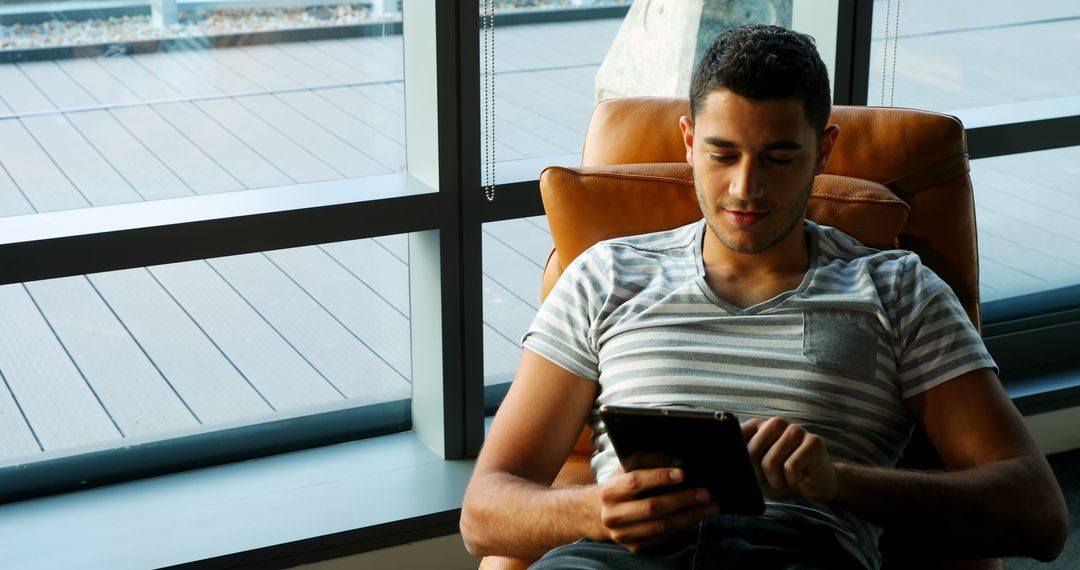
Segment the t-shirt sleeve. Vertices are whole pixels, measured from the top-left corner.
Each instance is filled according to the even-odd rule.
[[[984,368],[997,368],[978,332],[953,291],[940,277],[922,264],[917,255],[912,254],[900,260],[903,266],[896,299],[899,341],[898,373],[902,397],[906,399],[973,370]]]
[[[529,329],[522,339],[522,346],[536,353],[581,377],[594,381],[599,379],[597,331],[597,324],[610,287],[610,263],[606,262],[600,246],[594,246],[577,257],[566,269],[541,306]]]

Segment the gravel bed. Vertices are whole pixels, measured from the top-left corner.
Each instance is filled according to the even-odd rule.
[[[321,6],[227,10],[205,12],[196,14],[179,12],[179,23],[163,28],[152,26],[149,15],[116,17],[76,21],[64,19],[60,13],[57,19],[36,24],[13,24],[9,26],[0,25],[0,51],[47,47],[93,45],[176,38],[191,38],[310,28],[345,26],[369,23],[374,21],[366,4],[343,4]],[[496,0],[496,11],[531,9],[619,5],[629,4],[629,0]],[[399,15],[387,15],[386,21],[400,21]]]
[[[353,25],[372,22],[366,5],[339,5],[297,8],[249,9],[207,12],[195,15],[183,12],[179,13],[179,23],[161,28],[153,26],[149,15],[115,17],[77,21],[56,19],[38,24],[14,24],[10,26],[0,26],[0,49],[18,49],[116,43],[173,38],[189,38],[320,27]]]

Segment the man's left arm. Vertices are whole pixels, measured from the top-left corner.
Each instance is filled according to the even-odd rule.
[[[766,492],[778,498],[800,496],[841,507],[871,522],[911,530],[910,536],[922,544],[946,548],[953,554],[974,557],[1022,555],[1049,562],[1060,554],[1068,535],[1068,517],[1061,490],[1048,464],[992,369],[984,368],[968,372],[905,400],[924,428],[946,467],[940,471],[919,471],[831,462],[822,440],[778,418],[744,425],[752,457],[758,460]]]

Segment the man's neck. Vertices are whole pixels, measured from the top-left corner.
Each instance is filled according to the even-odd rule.
[[[757,253],[741,253],[733,251],[721,242],[707,226],[702,246],[702,254],[706,281],[718,296],[736,306],[743,308],[762,302],[799,286],[808,271],[810,263],[810,247],[804,226],[801,222],[783,240],[767,250]]]

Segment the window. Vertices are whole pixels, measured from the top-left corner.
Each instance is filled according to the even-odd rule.
[[[486,223],[483,227],[482,245],[483,249],[484,337],[484,380],[487,394],[485,405],[491,411],[501,401],[516,370],[521,354],[520,342],[540,305],[541,278],[543,267],[552,248],[552,241],[545,215]]]
[[[256,8],[232,8],[227,1],[186,5],[168,1],[148,6],[21,3],[5,6],[0,34],[0,253],[5,268],[2,291],[7,310],[25,320],[7,322],[0,338],[0,404],[5,425],[0,466],[6,500],[414,428],[439,454],[462,455],[460,440],[447,450],[442,438],[463,439],[461,420],[447,420],[441,410],[445,382],[460,382],[461,371],[425,360],[414,367],[413,348],[438,355],[459,321],[460,301],[442,296],[445,278],[439,267],[460,266],[461,253],[443,241],[457,242],[458,179],[422,144],[408,148],[408,129],[458,136],[455,117],[407,113],[406,109],[432,109],[437,93],[418,87],[407,101],[404,81],[435,83],[435,13],[454,22],[454,8],[407,2],[408,19],[398,3],[328,6],[269,1]],[[456,27],[444,24],[439,37],[446,46],[456,46]],[[407,24],[414,28],[410,63],[404,60]]]
[[[1020,5],[1002,0],[986,1],[964,0],[945,4],[923,0],[904,1],[879,0],[874,3],[868,95],[870,105],[903,106],[947,112],[978,107],[1005,106],[1018,103],[1077,96],[1080,92],[1075,82],[1069,80],[1077,66],[1068,48],[1080,26],[1080,6],[1067,2],[1033,2]]]
[[[0,327],[0,358],[4,388],[0,391],[6,446],[0,464],[19,465],[97,450],[133,445],[328,411],[371,405],[397,410],[396,426],[410,425],[411,372],[407,235],[396,235],[0,286],[0,309],[6,317]]]
[[[993,303],[1013,297],[1072,287],[1080,284],[1080,266],[1069,252],[1080,248],[1080,238],[1076,216],[1080,211],[1080,185],[1077,181],[1075,165],[1080,163],[1080,147],[1058,149],[972,160],[971,175],[975,191],[980,251],[980,284],[983,303]]]
[[[1078,277],[1068,270],[1070,253],[1077,246],[1066,236],[1056,241],[1045,239],[1060,223],[1062,228],[1075,224],[1065,215],[1076,189],[1064,179],[1074,151],[1065,149],[1019,154],[1012,153],[1069,146],[1035,131],[1033,122],[1053,130],[1052,120],[1059,119],[1057,131],[1067,130],[1068,115],[1076,113],[1077,88],[1062,71],[1076,65],[1066,56],[1080,18],[1080,10],[1068,3],[1036,3],[1023,9],[1006,2],[955,2],[948,5],[948,17],[943,17],[940,4],[923,1],[902,3],[887,0],[875,3],[868,94],[870,104],[905,106],[940,111],[958,116],[968,128],[973,159],[972,172],[980,236],[983,303],[988,303],[1076,284]],[[986,144],[991,139],[1008,139],[1008,144]]]
[[[1070,178],[1079,140],[1075,129],[1080,113],[1069,53],[1080,13],[1072,3],[1043,2],[1020,5],[1007,2],[899,2],[880,0],[873,3],[866,98],[869,103],[924,108],[958,116],[967,129],[979,237],[984,336],[1001,369],[1006,388],[1027,414],[1070,406],[1071,393],[1080,382],[1076,372],[1077,347],[1065,340],[1077,323],[1076,307],[1080,306],[1080,275],[1073,260],[1080,244],[1073,235],[1076,186]]]
[[[51,12],[40,4],[24,4],[8,16],[7,43],[0,55],[0,179],[0,215],[13,215],[326,181],[403,171],[405,164],[403,72],[399,14],[395,28],[372,22],[367,12],[348,5],[338,10],[284,6],[249,10],[229,9],[226,2],[201,4],[196,12],[180,12],[173,25],[154,26],[146,8],[63,9]],[[317,33],[308,28],[310,21],[339,24],[335,34]]]

